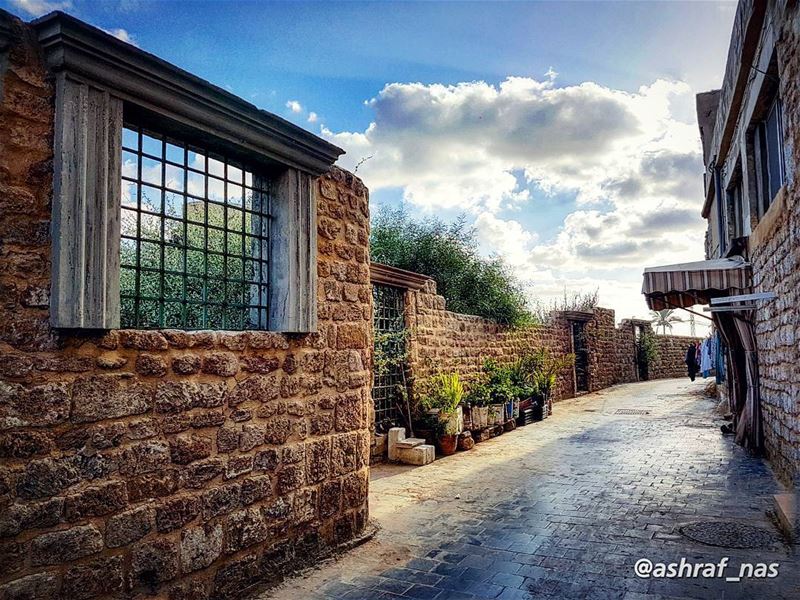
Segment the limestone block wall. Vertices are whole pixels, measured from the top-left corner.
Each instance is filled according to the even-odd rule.
[[[49,226],[52,190],[53,89],[33,36],[22,22],[12,20],[12,44],[2,82],[3,98],[0,108],[0,598],[70,598],[113,597],[232,598],[252,584],[280,575],[359,535],[367,521],[371,337],[371,299],[368,264],[368,193],[359,179],[337,169],[318,181],[319,331],[311,335],[288,335],[264,332],[202,332],[125,330],[94,333],[53,330],[48,323],[50,244]]]
[[[800,164],[800,55],[800,5],[788,3],[782,29],[776,43],[785,139],[784,150],[789,181],[751,234],[750,249],[755,291],[774,291],[777,295],[776,300],[760,303],[755,318],[759,365],[761,406],[767,455],[778,475],[786,481],[796,483],[800,466],[800,329],[800,185],[797,174]]]
[[[511,329],[483,318],[447,311],[445,299],[436,293],[436,283],[429,279],[421,290],[406,292],[406,324],[410,331],[410,369],[415,378],[423,378],[437,371],[457,371],[467,382],[479,373],[485,360],[490,358],[502,363],[513,362],[524,349],[545,348],[558,356],[574,352],[569,314],[555,313],[547,324],[528,328]],[[616,328],[614,310],[597,307],[586,317],[585,328],[589,359],[589,389],[595,391],[615,384],[637,381],[638,376],[635,364],[635,331],[630,321],[624,321]],[[690,339],[677,336],[656,336],[659,346],[659,358],[651,368],[650,378],[685,376],[684,355],[672,349],[687,346]],[[559,376],[554,396],[556,400],[575,397],[575,377],[572,369],[567,369]]]
[[[655,338],[658,357],[649,368],[649,374],[651,379],[686,377],[688,372],[685,362],[686,353],[689,345],[698,339],[686,336],[658,335]]]

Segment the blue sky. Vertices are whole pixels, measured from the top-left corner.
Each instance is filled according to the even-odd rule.
[[[349,152],[341,164],[350,169],[362,158],[372,156],[358,171],[371,190],[373,206],[405,204],[413,214],[453,218],[464,211],[478,229],[484,252],[503,254],[533,295],[546,301],[568,290],[599,288],[602,303],[618,310],[617,318],[648,313],[638,292],[642,266],[702,258],[703,221],[700,217],[702,170],[694,111],[694,93],[720,86],[736,2],[351,2],[341,3],[119,0],[0,0],[0,5],[28,20],[57,7],[100,27],[341,145]]]

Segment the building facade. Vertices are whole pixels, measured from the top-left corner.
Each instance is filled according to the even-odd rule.
[[[745,318],[753,325],[758,367],[747,370],[757,392],[764,451],[781,478],[788,482],[795,482],[800,468],[800,260],[800,191],[796,172],[800,155],[800,4],[795,0],[740,0],[737,10],[725,72],[721,89],[697,95],[697,112],[705,162],[705,199],[702,214],[707,219],[706,256],[709,260],[740,256],[750,265],[752,293],[774,292],[775,298],[757,300]]]
[[[0,10],[0,598],[85,598],[100,597],[237,598],[251,585],[272,580],[362,537],[366,528],[370,415],[371,305],[368,252],[368,192],[358,178],[331,166],[342,151],[313,135],[163,61],[68,16],[55,13],[28,24]]]

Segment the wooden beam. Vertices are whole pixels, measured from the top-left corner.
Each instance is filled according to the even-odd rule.
[[[54,183],[51,231],[52,235],[52,271],[50,317],[52,327],[106,329],[119,327],[120,315],[119,297],[120,257],[120,202],[122,101],[107,92],[73,80],[62,72],[57,78],[54,150]]]
[[[290,167],[273,182],[271,198],[269,305],[269,330],[292,333],[313,332],[317,331],[317,227],[316,180],[308,174]]]

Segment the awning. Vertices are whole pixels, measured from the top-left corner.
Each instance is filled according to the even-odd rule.
[[[752,291],[752,274],[750,264],[741,257],[726,258],[646,268],[643,275],[644,279],[642,291],[651,310],[659,310],[671,308],[684,308],[699,304],[708,304],[711,298],[748,293]]]

